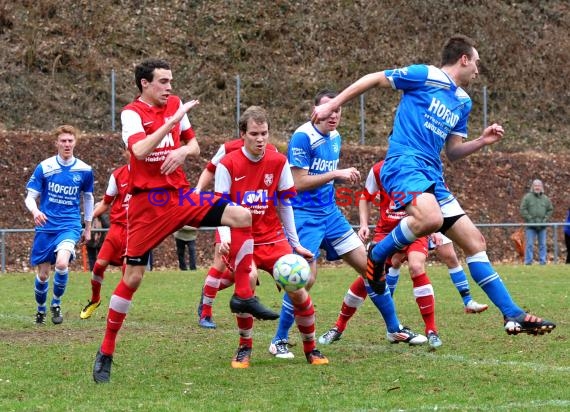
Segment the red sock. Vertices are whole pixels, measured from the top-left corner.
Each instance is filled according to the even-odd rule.
[[[430,330],[437,333],[437,329],[435,321],[435,301],[433,289],[429,278],[426,273],[424,273],[417,276],[412,279],[413,285],[413,291],[416,301],[425,324],[426,335]]]
[[[104,273],[107,267],[101,265],[97,262],[95,262],[92,273],[91,285],[92,287],[92,293],[91,302],[100,302],[100,294],[102,283],[104,279]]]
[[[244,228],[231,228],[231,241],[230,252],[231,264],[235,271],[235,293],[238,297],[246,299],[253,296],[253,292],[250,285],[249,276],[252,265],[253,241],[251,231],[251,227],[246,227]]]
[[[239,342],[239,346],[245,345],[252,348],[253,341],[252,336],[253,324],[254,320],[252,315],[243,313],[236,315],[236,319],[238,327],[238,331],[240,336]]]
[[[102,345],[101,346],[101,352],[106,355],[112,355],[115,350],[116,340],[117,334],[121,327],[130,307],[133,296],[137,289],[130,289],[124,282],[122,278],[112,295],[109,306],[106,329]]]
[[[232,272],[228,269],[226,269],[222,275],[221,279],[220,280],[220,285],[218,291],[224,290],[234,284],[234,276]]]
[[[348,322],[366,298],[367,294],[363,278],[359,275],[351,285],[345,296],[335,325],[339,332],[343,332],[346,328]]]
[[[316,347],[315,340],[315,313],[313,304],[309,295],[306,301],[300,305],[294,305],[294,311],[295,321],[302,338],[303,344],[303,349],[305,353],[309,353]]]
[[[202,314],[201,318],[210,317],[212,316],[212,309],[213,303],[216,297],[220,283],[220,279],[223,273],[214,267],[211,267],[208,272],[204,283],[203,290]]]

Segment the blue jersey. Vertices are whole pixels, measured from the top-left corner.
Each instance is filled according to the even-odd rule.
[[[60,163],[56,155],[41,162],[36,168],[28,182],[26,189],[40,193],[40,202],[39,209],[48,217],[45,226],[36,226],[36,231],[51,232],[56,232],[66,229],[76,229],[81,230],[81,216],[80,211],[81,193],[92,193],[94,180],[92,168],[81,160],[75,158],[71,165],[65,166]]]
[[[341,136],[336,130],[326,135],[321,134],[310,121],[299,127],[292,135],[288,147],[287,157],[291,167],[296,167],[308,170],[308,175],[317,175],[336,170],[338,165],[341,147]],[[336,209],[334,182],[331,181],[315,189],[304,191],[298,191],[297,196],[291,199],[292,206],[296,210],[310,211],[316,214],[326,215]]]
[[[471,99],[463,89],[457,86],[451,78],[443,71],[435,66],[419,65],[413,65],[407,67],[390,70],[384,72],[394,89],[402,90],[403,94],[396,113],[393,130],[389,138],[389,147],[386,158],[403,155],[420,157],[441,171],[441,163],[440,154],[446,139],[450,135],[457,135],[466,138],[468,118],[472,105]]]

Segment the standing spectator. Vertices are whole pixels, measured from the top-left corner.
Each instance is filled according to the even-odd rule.
[[[102,214],[97,217],[93,216],[92,228],[92,235],[90,240],[86,244],[87,254],[88,256],[89,270],[93,271],[98,254],[101,248],[106,237],[106,232],[93,231],[93,229],[108,229],[110,225],[109,218],[107,214]],[[94,207],[97,208],[97,205]]]
[[[523,198],[520,207],[520,212],[525,222],[530,224],[545,223],[549,221],[553,211],[553,206],[550,200],[544,193],[543,181],[536,179],[532,183],[531,189]],[[538,238],[539,262],[542,265],[546,264],[547,255],[546,236],[546,226],[535,225],[535,226],[525,226],[525,265],[531,265],[534,257],[534,240]]]
[[[193,100],[183,103],[180,98],[172,94],[172,71],[168,62],[160,59],[148,59],[135,66],[135,82],[140,93],[133,101],[123,108],[121,115],[122,137],[131,154],[128,191],[131,195],[127,217],[127,248],[125,254],[125,271],[111,297],[103,341],[94,358],[93,379],[98,383],[109,382],[117,337],[131,306],[134,295],[141,284],[149,259],[150,251],[178,229],[188,224],[195,227],[206,226],[231,226],[231,243],[226,243],[225,253],[235,271],[235,292],[230,301],[230,309],[235,313],[249,313],[260,319],[276,318],[275,313],[262,305],[254,295],[249,282],[249,274],[252,263],[253,244],[250,211],[212,194],[198,194],[191,191],[182,166],[188,158],[196,159],[201,152],[187,113],[200,102]]]
[[[566,226],[564,226],[564,240],[566,243],[566,265],[570,264],[570,206],[567,213],[566,211]]]
[[[174,233],[174,235],[179,265],[179,269],[183,271],[189,270],[196,271],[196,241],[198,230],[194,227],[186,225]],[[186,250],[187,248],[189,257],[187,266],[186,262]]]
[[[60,324],[64,321],[61,311],[61,299],[67,286],[69,262],[75,257],[75,245],[80,242],[90,241],[94,201],[93,194],[93,172],[91,166],[74,157],[74,149],[80,132],[74,126],[66,125],[57,127],[54,134],[58,154],[43,161],[36,167],[27,184],[26,206],[33,215],[35,226],[35,235],[30,258],[32,266],[37,266],[34,288],[37,305],[36,324],[45,324],[47,298],[49,286],[49,272],[51,265],[55,265],[53,285],[53,295],[50,308],[53,324]],[[83,198],[84,218],[84,229],[82,235],[82,229],[80,207]],[[38,209],[37,198],[41,198]]]

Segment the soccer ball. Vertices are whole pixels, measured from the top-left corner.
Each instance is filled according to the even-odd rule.
[[[278,259],[273,268],[273,276],[277,284],[282,287],[285,291],[292,292],[305,286],[310,277],[310,267],[307,261],[302,256],[294,254],[287,254]]]

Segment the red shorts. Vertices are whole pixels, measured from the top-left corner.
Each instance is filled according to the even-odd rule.
[[[284,240],[272,243],[258,245],[254,245],[253,256],[253,260],[257,268],[265,271],[272,275],[275,262],[284,255],[294,253],[292,248],[286,239]]]
[[[399,253],[405,253],[406,255],[413,251],[423,253],[427,257],[429,253],[428,248],[428,238],[426,235],[415,240],[414,242],[398,252]],[[375,235],[373,241],[374,243],[378,243],[388,235],[388,233],[380,233]]]
[[[199,194],[188,194],[188,188],[180,189],[184,197],[179,197],[179,190],[159,190],[137,193],[130,198],[127,212],[128,228],[126,255],[130,257],[141,256],[157,246],[167,237],[185,225],[199,227],[206,214],[211,210],[214,204],[221,197],[215,196],[206,199]]]
[[[112,224],[107,234],[99,252],[97,258],[107,261],[112,265],[117,266],[122,266],[123,260],[126,250],[127,233],[126,226],[118,224]]]

